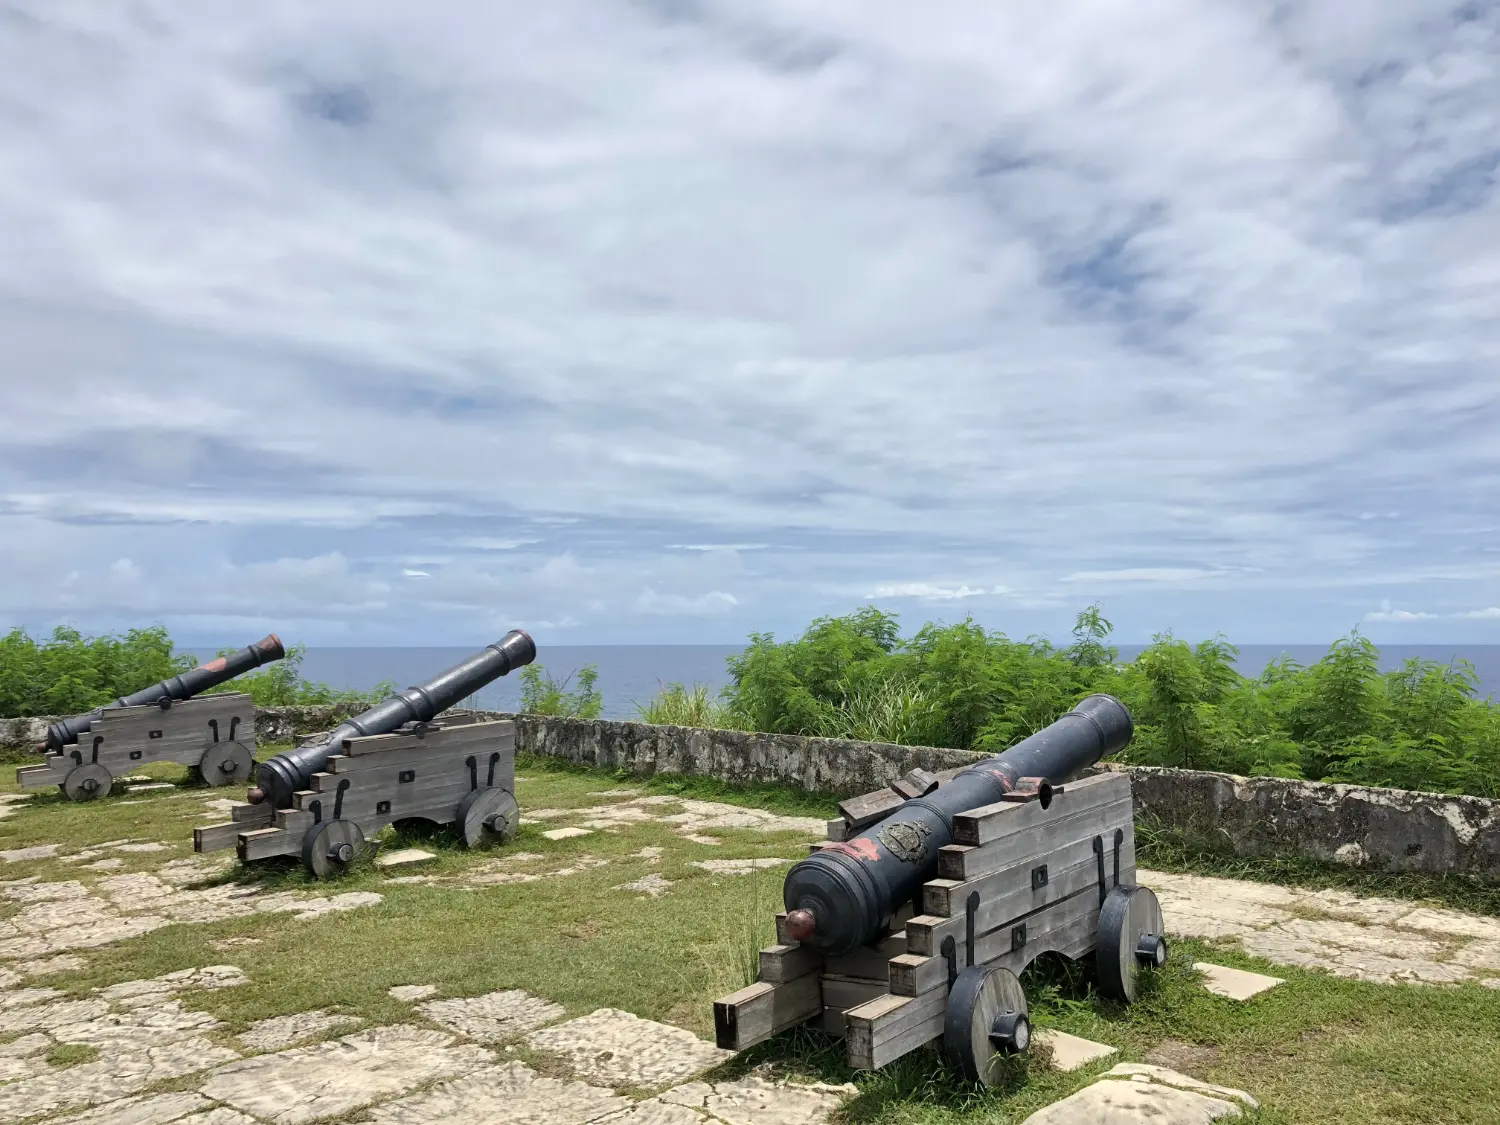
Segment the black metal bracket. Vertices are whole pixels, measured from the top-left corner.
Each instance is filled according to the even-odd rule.
[[[220,739],[218,720],[214,718],[209,720],[208,724],[213,734],[213,742],[218,743]],[[154,732],[155,736],[160,737],[159,732]]]
[[[1011,948],[1012,952],[1020,950],[1025,946],[1027,939],[1027,928],[1025,923],[1020,923],[1012,928],[1012,944]]]
[[[470,785],[471,789],[478,789],[477,772],[477,758],[472,755],[467,758],[465,763],[468,768],[470,776]]]
[[[1104,842],[1102,836],[1095,836],[1092,842],[1093,850],[1096,856],[1097,864],[1097,877],[1101,908],[1107,896],[1108,888],[1106,877],[1104,850]]]
[[[104,740],[103,736],[96,735],[93,739],[92,748],[92,754],[91,761],[97,765],[99,749]],[[160,737],[160,732],[155,732],[156,736]]]
[[[494,752],[489,756],[487,783],[488,786],[493,787],[495,782],[495,772],[501,756],[499,752]]]
[[[351,785],[351,781],[347,778],[339,782],[336,790],[335,805],[333,816],[334,821],[341,819],[342,805],[345,792]]]
[[[1119,887],[1121,872],[1121,854],[1124,836],[1123,829],[1116,828],[1114,835],[1113,859],[1114,863],[1114,885]]]
[[[1033,891],[1040,890],[1048,885],[1048,865],[1043,864],[1032,869],[1031,874],[1031,883]]]
[[[956,962],[956,943],[953,935],[946,936],[941,945],[941,953],[947,961],[948,971],[948,988],[950,992],[958,975],[958,970]]]
[[[235,741],[237,736],[237,728],[240,722],[240,716],[231,717],[228,741]]]
[[[975,964],[976,946],[976,917],[980,899],[979,893],[975,891],[968,896],[966,903],[966,951],[967,965],[971,966]]]
[[[388,800],[377,802],[376,811],[377,814],[385,814],[390,812],[391,806],[391,802]]]
[[[321,823],[322,815],[322,804],[321,800],[314,800],[308,804],[307,811],[312,812],[314,825]]]
[[[416,774],[414,770],[405,770],[398,773],[398,784],[404,784],[414,782]]]

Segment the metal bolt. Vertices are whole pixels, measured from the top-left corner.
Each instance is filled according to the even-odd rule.
[[[221,762],[219,767],[222,773],[231,773],[234,771],[235,765],[231,759],[226,759]]]
[[[330,859],[340,863],[349,863],[353,856],[353,848],[348,842],[334,846],[329,853]]]
[[[97,790],[98,786],[98,782],[92,778],[83,780],[81,787],[85,792],[93,792]]]

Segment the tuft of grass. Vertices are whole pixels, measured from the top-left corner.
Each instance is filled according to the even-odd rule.
[[[98,1047],[90,1045],[70,1043],[62,1043],[51,1048],[44,1057],[46,1064],[53,1068],[68,1068],[95,1061],[101,1053]]]
[[[740,722],[723,701],[712,696],[707,685],[696,682],[689,687],[680,682],[665,684],[658,681],[659,691],[647,704],[636,704],[635,709],[639,720],[647,724],[680,726],[701,729],[743,729]]]

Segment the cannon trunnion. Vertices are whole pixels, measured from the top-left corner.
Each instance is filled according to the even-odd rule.
[[[808,1022],[844,1039],[850,1067],[876,1069],[931,1041],[940,1040],[949,1063],[969,1080],[990,1084],[998,1056],[1028,1049],[1032,1033],[1020,975],[1039,955],[1052,952],[1077,960],[1093,954],[1100,992],[1126,1004],[1136,997],[1144,973],[1165,963],[1168,952],[1159,905],[1150,889],[1137,885],[1130,778],[1114,771],[1072,779],[1103,753],[1118,750],[1130,737],[1126,714],[1123,741],[1104,722],[1095,752],[1074,755],[1083,736],[1077,717],[1119,702],[1097,695],[1081,704],[1059,756],[1037,758],[1035,748],[1058,747],[1056,723],[998,758],[938,775],[916,769],[888,789],[840,803],[841,816],[786,879],[787,910],[776,916],[778,943],[760,952],[760,981],[713,1004],[719,1047],[740,1051],[787,1028]],[[1004,773],[997,799],[965,809],[965,776]],[[1037,771],[1021,778],[1003,768],[1008,759]],[[889,911],[872,925],[865,915],[873,901]]]
[[[514,794],[515,723],[510,720],[485,720],[457,713],[426,723],[408,723],[390,733],[342,739],[324,752],[322,769],[310,775],[307,789],[293,792],[289,806],[280,809],[268,801],[238,805],[230,810],[231,821],[194,830],[194,850],[200,853],[234,847],[241,861],[252,862],[280,855],[299,856],[310,873],[322,878],[346,872],[368,848],[367,841],[385,826],[402,820],[422,820],[459,827],[469,848],[510,841],[519,825],[519,810]]]
[[[17,781],[24,790],[56,785],[75,801],[89,801],[109,794],[115,780],[140,767],[157,762],[173,762],[193,768],[206,783],[213,786],[243,784],[251,775],[256,744],[254,702],[245,693],[224,693],[177,700],[165,696],[146,704],[105,708],[93,714],[85,724],[74,724],[73,741],[49,752],[41,764],[18,768]]]

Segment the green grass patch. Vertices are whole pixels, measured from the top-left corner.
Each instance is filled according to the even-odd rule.
[[[98,1058],[101,1052],[96,1046],[82,1044],[64,1043],[52,1047],[43,1058],[48,1066],[55,1068],[67,1068],[91,1062]]]

